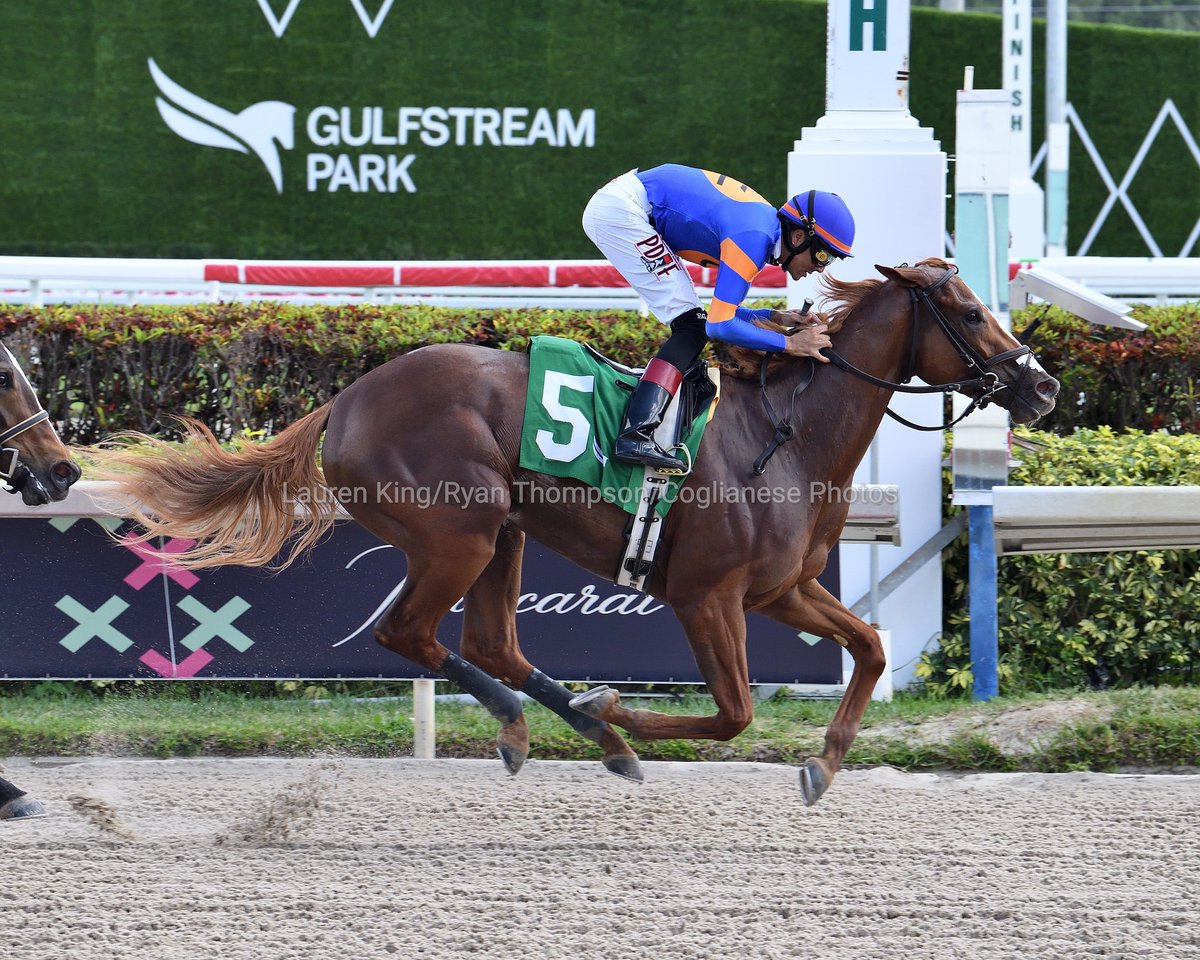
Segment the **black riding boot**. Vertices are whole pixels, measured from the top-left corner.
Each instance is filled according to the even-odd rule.
[[[661,470],[687,472],[687,464],[682,460],[665,452],[653,438],[654,431],[661,423],[666,410],[681,382],[682,375],[674,366],[656,357],[647,367],[637,385],[627,407],[624,424],[614,446],[614,458],[620,463],[649,466]]]

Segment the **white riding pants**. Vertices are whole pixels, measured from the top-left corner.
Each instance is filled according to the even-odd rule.
[[[644,187],[633,170],[616,178],[597,191],[586,206],[582,220],[583,230],[644,301],[651,312],[660,322],[667,324],[682,314],[701,306],[692,281],[682,262],[650,223],[651,207]]]

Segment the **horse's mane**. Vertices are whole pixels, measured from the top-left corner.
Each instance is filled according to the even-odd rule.
[[[839,280],[830,276],[822,276],[819,309],[826,314],[829,321],[828,334],[833,335],[842,329],[860,303],[885,281],[876,278],[854,281]],[[714,358],[722,373],[736,378],[755,379],[759,377],[763,353],[716,341],[712,341]],[[765,329],[783,332],[786,328],[770,321],[756,321],[757,325]],[[772,359],[772,363],[793,363],[797,358],[778,356]]]
[[[824,312],[829,321],[828,334],[834,336],[849,322],[858,306],[886,282],[881,278],[870,278],[856,281],[842,280],[823,274],[819,279],[822,287],[818,309]],[[758,379],[763,353],[714,341],[713,348],[715,361],[724,374],[743,379]],[[948,263],[939,258],[930,256],[916,265],[946,268]],[[775,355],[771,365],[795,363],[798,358]],[[785,328],[769,321],[757,322],[763,328],[782,332]]]

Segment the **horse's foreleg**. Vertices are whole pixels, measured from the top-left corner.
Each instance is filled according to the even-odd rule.
[[[520,591],[520,580],[524,533],[511,524],[502,527],[497,537],[495,555],[466,595],[461,650],[464,658],[555,712],[584,737],[600,745],[604,752],[602,763],[609,771],[628,779],[642,781],[642,775],[636,754],[609,724],[580,713],[569,706],[572,695],[567,689],[542,673],[526,660],[520,648],[516,628],[516,609]],[[518,744],[508,744],[505,762],[511,772],[516,773],[525,757]],[[502,732],[501,754],[506,750]],[[527,732],[523,751],[528,751]]]
[[[670,715],[648,710],[631,710],[621,706],[618,692],[602,685],[573,699],[572,705],[579,710],[622,727],[636,738],[649,740],[673,738],[729,740],[746,728],[753,717],[745,647],[746,635],[745,616],[739,604],[710,602],[691,608],[677,608],[676,612],[686,631],[696,662],[718,709],[716,714],[709,716]]]
[[[801,787],[806,805],[813,805],[829,786],[857,734],[861,720],[874,688],[887,665],[878,633],[869,625],[854,615],[816,581],[812,580],[799,585],[792,591],[759,612],[791,627],[835,640],[849,651],[854,661],[852,676],[838,708],[827,729],[824,750],[820,757],[808,759],[801,771]]]

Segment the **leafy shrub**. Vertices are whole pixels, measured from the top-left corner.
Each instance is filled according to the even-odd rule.
[[[1014,314],[1013,329],[1025,329],[1044,313],[1044,320],[1030,341],[1042,362],[1063,383],[1057,408],[1041,423],[1042,428],[1066,435],[1077,427],[1109,426],[1115,429],[1166,430],[1173,432],[1200,432],[1200,302],[1161,307],[1136,306],[1133,317],[1148,325],[1145,332],[1095,327],[1057,308],[1033,308]]]
[[[1070,687],[1200,682],[1200,554],[1194,551],[1167,550],[1095,554],[1041,554],[998,558],[999,680],[1004,692]],[[1009,482],[1016,484],[1099,485],[1200,485],[1200,434],[1121,432],[1102,427],[1080,430],[1068,438],[1023,429],[1017,434],[1045,445],[1021,454]],[[924,655],[918,669],[932,691],[945,693],[971,690],[967,608],[969,573],[965,537],[944,553],[946,626],[940,649]]]
[[[330,398],[371,369],[395,357],[428,344],[464,342],[525,351],[532,335],[549,334],[586,338],[618,361],[642,364],[664,339],[661,325],[632,311],[474,310],[416,305],[354,305],[303,306],[280,303],[218,303],[187,306],[137,306],[0,308],[0,331],[27,369],[65,442],[88,445],[122,429],[172,435],[171,415],[187,414],[204,421],[222,438],[276,432]]]

